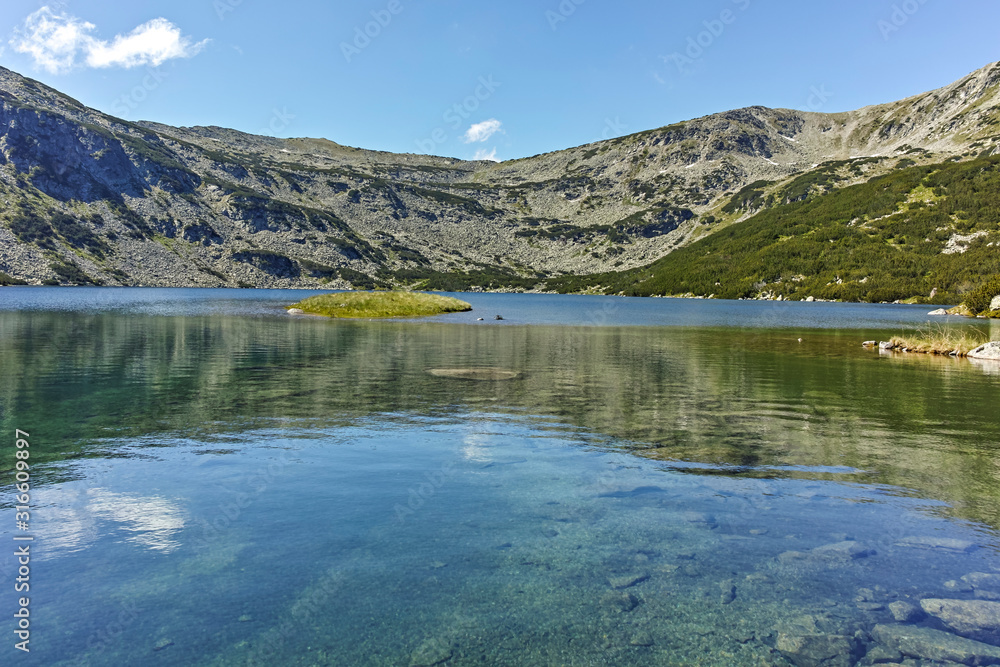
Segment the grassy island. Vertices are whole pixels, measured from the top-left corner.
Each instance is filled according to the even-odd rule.
[[[472,305],[455,298],[417,292],[389,291],[391,292],[350,292],[323,294],[308,298],[287,308],[288,310],[297,309],[304,313],[339,318],[376,318],[421,317],[447,313],[471,311]]]
[[[970,331],[964,330],[947,330],[942,328],[937,330],[921,331],[913,335],[894,336],[890,341],[893,349],[911,352],[965,357],[972,351],[990,340],[989,335],[977,330]]]

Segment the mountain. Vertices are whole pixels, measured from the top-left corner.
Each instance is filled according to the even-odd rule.
[[[649,272],[680,250],[741,228],[764,212],[798,205],[902,171],[1000,153],[1000,65],[994,63],[944,88],[893,103],[833,114],[753,107],[717,114],[637,134],[529,158],[497,163],[363,150],[320,139],[275,139],[214,127],[180,128],[121,120],[92,109],[40,83],[0,67],[0,281],[59,284],[369,288],[410,284],[432,289],[565,289],[580,275],[596,276],[575,284],[591,290],[628,280],[649,280]]]

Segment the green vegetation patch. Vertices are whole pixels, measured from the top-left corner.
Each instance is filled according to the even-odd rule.
[[[28,285],[28,283],[21,279],[15,278],[4,272],[0,272],[0,286],[11,286]]]
[[[338,318],[376,318],[421,317],[457,312],[472,311],[472,306],[465,302],[451,297],[415,292],[347,292],[318,295],[308,298],[287,308],[297,308],[307,313]]]
[[[990,314],[990,306],[993,299],[1000,295],[1000,275],[995,275],[987,279],[984,283],[967,294],[963,303],[973,315],[986,314]]]

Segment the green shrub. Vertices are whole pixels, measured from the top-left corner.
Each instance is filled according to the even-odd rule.
[[[983,284],[967,294],[964,301],[964,305],[974,314],[981,314],[989,311],[991,300],[1000,294],[1000,275],[994,275]]]

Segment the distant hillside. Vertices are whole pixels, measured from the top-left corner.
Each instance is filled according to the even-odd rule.
[[[700,238],[737,233],[759,211],[800,210],[817,193],[858,185],[908,166],[916,168],[997,153],[1000,148],[1000,66],[992,64],[942,89],[897,102],[835,115],[755,107],[727,112],[603,142],[500,164],[362,150],[319,139],[274,139],[213,127],[175,128],[153,123],[132,123],[103,114],[37,82],[0,67],[0,282],[71,284],[300,287],[376,287],[405,285],[436,289],[546,289],[595,283],[571,277],[623,271],[619,291],[637,294],[652,288],[652,282],[633,289],[623,283],[668,256],[681,263],[691,253],[677,254]],[[663,290],[702,292],[702,284],[663,283]],[[747,292],[723,283],[717,295]],[[691,282],[701,268],[690,262]],[[773,284],[772,275],[753,281]]]
[[[858,185],[823,193],[847,169],[858,168],[858,162],[832,163],[781,186],[757,183],[731,198],[730,207],[763,209],[753,217],[676,251],[644,268],[619,273],[561,278],[550,285],[562,291],[595,290],[632,295],[687,295],[738,298],[822,299],[877,302],[906,301],[930,303],[956,303],[987,276],[1000,273],[1000,156],[983,157],[975,160],[906,167],[910,160],[900,160],[900,169]]]

